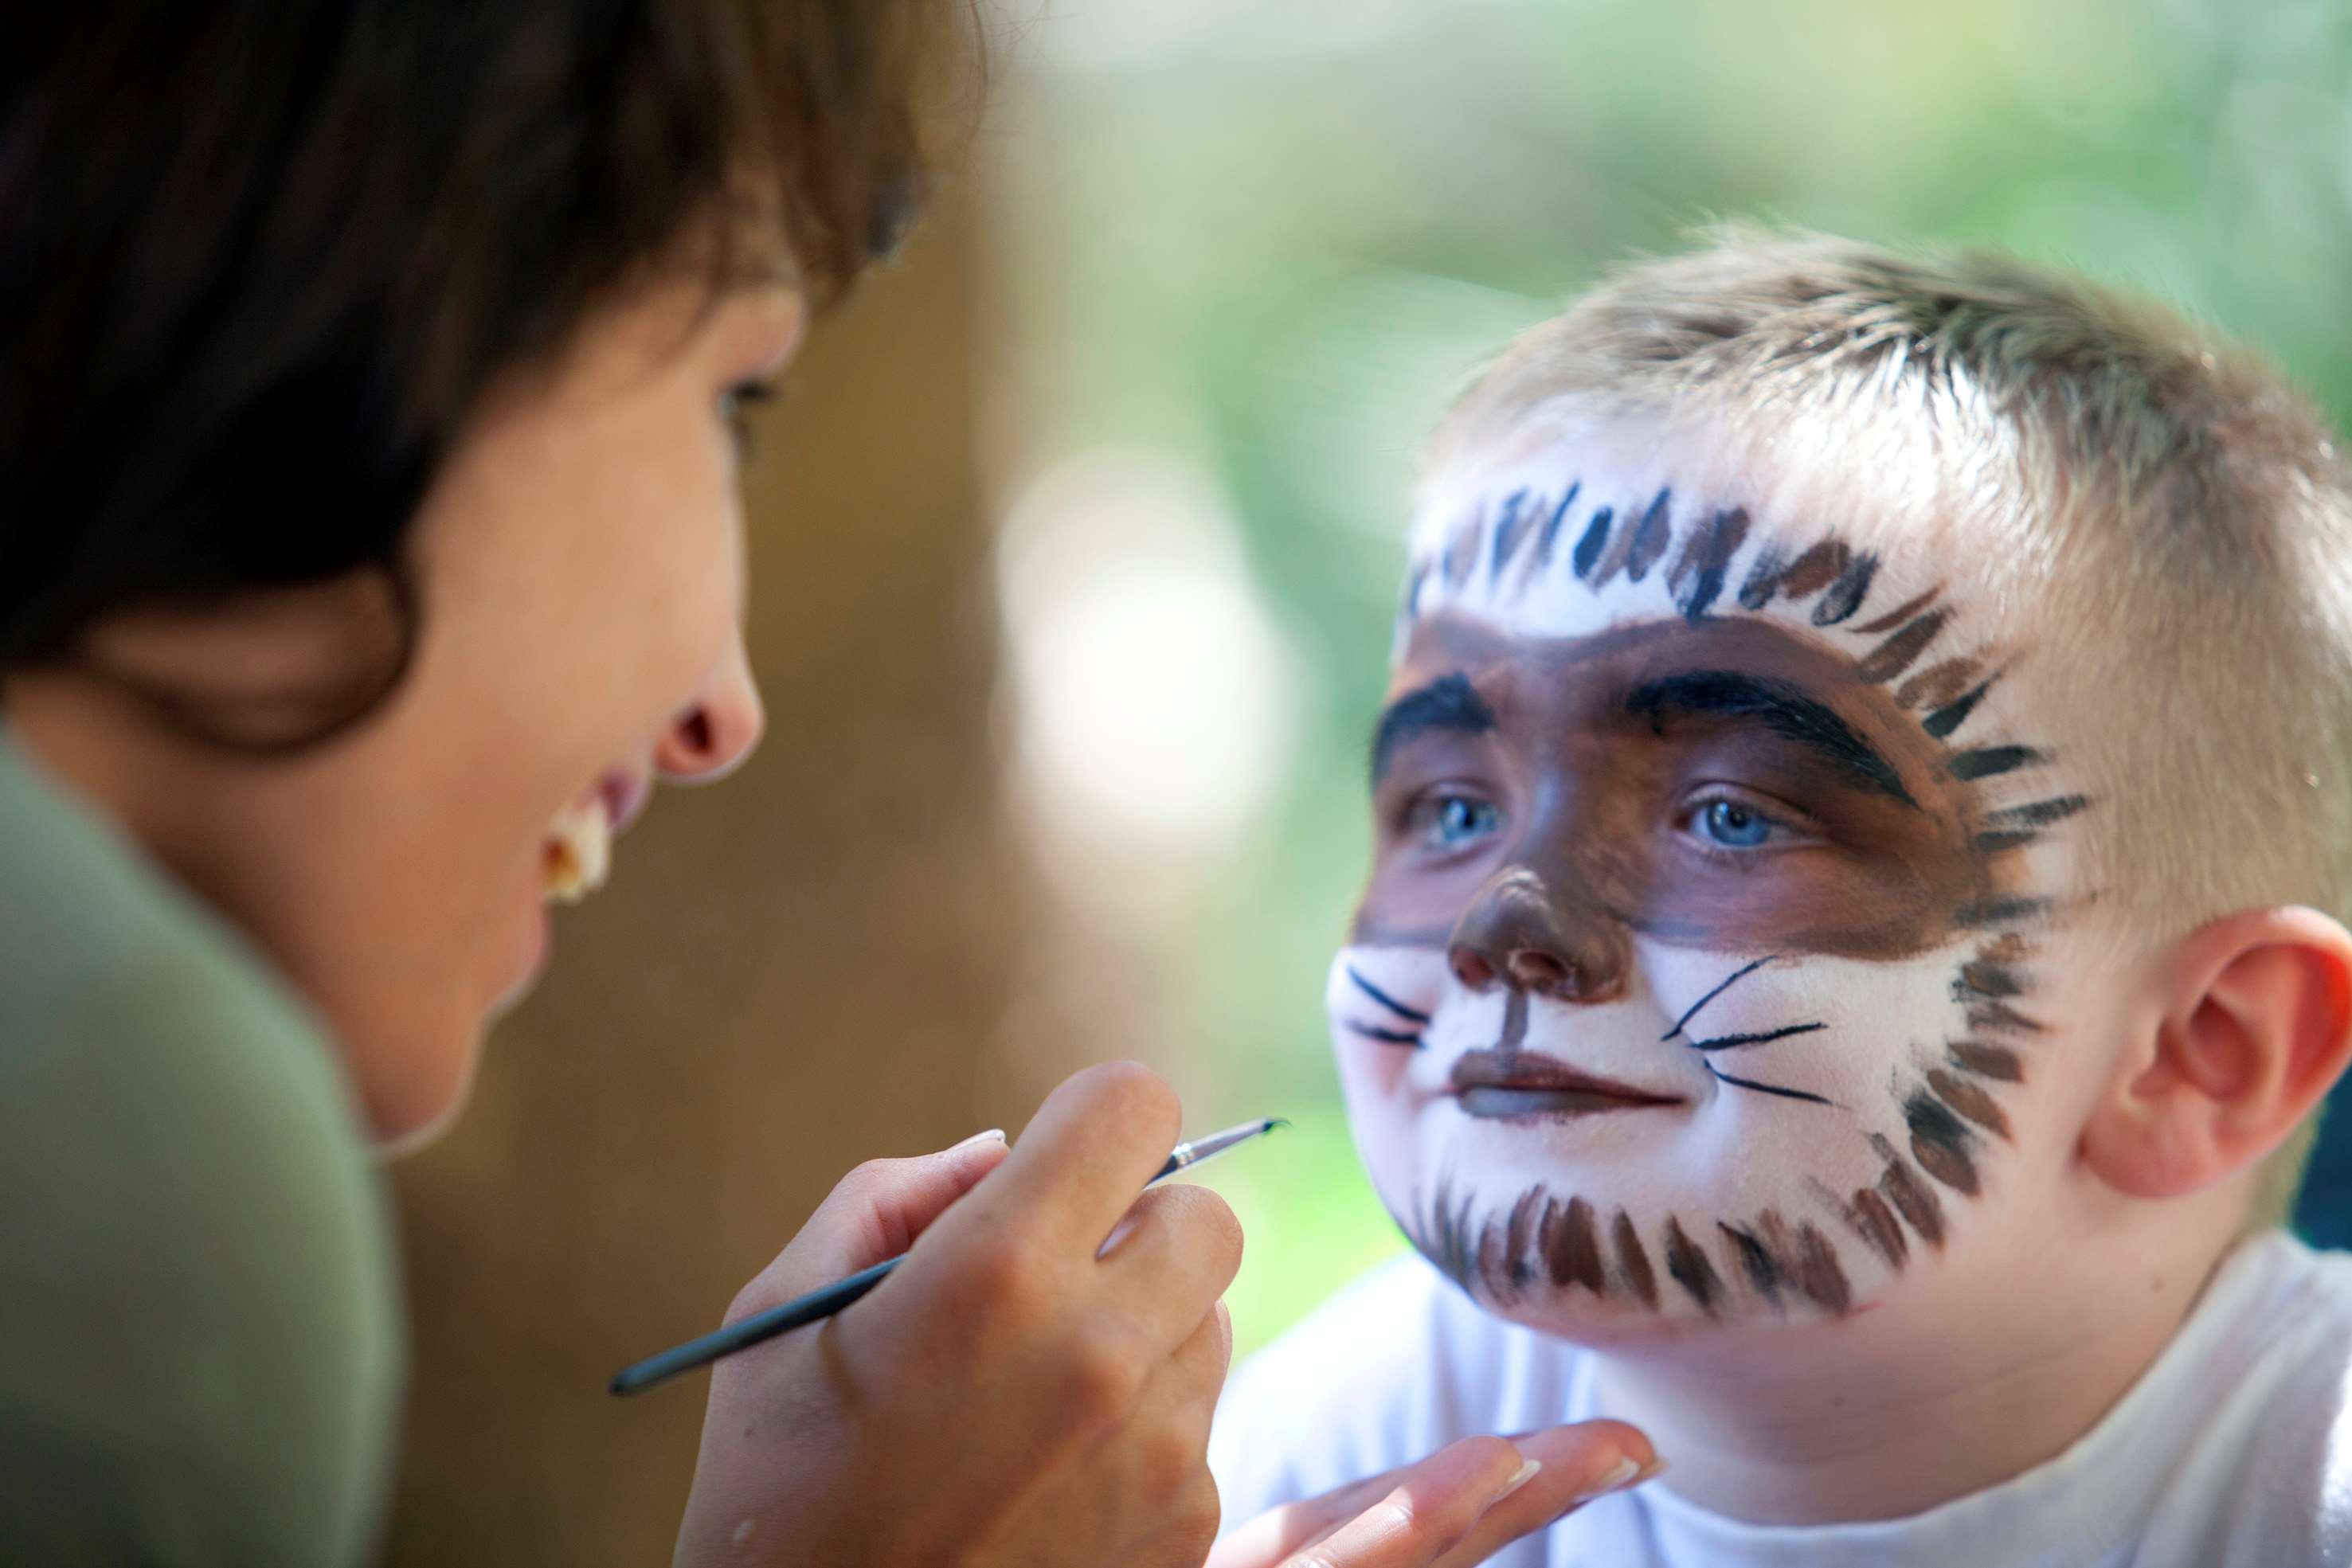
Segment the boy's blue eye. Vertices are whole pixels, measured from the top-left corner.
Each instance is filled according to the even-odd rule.
[[[1776,825],[1759,812],[1735,800],[1715,800],[1702,808],[1696,821],[1702,837],[1726,848],[1747,849],[1758,848],[1769,841]]]
[[[1425,836],[1432,844],[1444,848],[1454,848],[1493,832],[1500,822],[1500,810],[1492,803],[1470,795],[1450,794],[1438,797],[1427,807]]]

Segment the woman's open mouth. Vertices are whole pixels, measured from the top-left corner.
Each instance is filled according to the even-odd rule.
[[[1580,1071],[1558,1058],[1521,1050],[1502,1051],[1480,1050],[1467,1052],[1454,1064],[1451,1073],[1452,1091],[1466,1114],[1483,1118],[1566,1116],[1642,1109],[1683,1103],[1680,1096],[1656,1093]]]
[[[649,788],[644,777],[616,768],[606,773],[582,798],[558,813],[551,823],[542,844],[542,896],[567,904],[577,903],[602,886],[609,874],[612,840],[645,808]]]

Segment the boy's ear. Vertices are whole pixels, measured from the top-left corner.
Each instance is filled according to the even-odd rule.
[[[2335,920],[2308,907],[2280,907],[2227,915],[2184,936],[2152,960],[2163,991],[2150,1037],[2137,1040],[2085,1124],[2081,1148],[2087,1164],[2111,1186],[2133,1196],[2158,1198],[2184,1196],[2248,1169],[2284,1143],[2352,1061],[2352,934]]]

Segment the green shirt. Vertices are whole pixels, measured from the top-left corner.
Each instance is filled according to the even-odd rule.
[[[337,1061],[318,1024],[226,927],[169,883],[123,840],[33,772],[0,729],[0,1563],[267,1565],[358,1563],[371,1555],[388,1490],[404,1347],[386,1201]]]

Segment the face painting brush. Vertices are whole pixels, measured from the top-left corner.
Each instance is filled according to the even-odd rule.
[[[902,1254],[793,1300],[701,1337],[685,1343],[623,1369],[613,1377],[608,1388],[615,1396],[636,1393],[749,1346],[832,1316],[869,1292],[904,1260]],[[1281,1118],[1267,1118],[1246,1123],[1177,1146],[1147,1186],[1289,1123]]]

